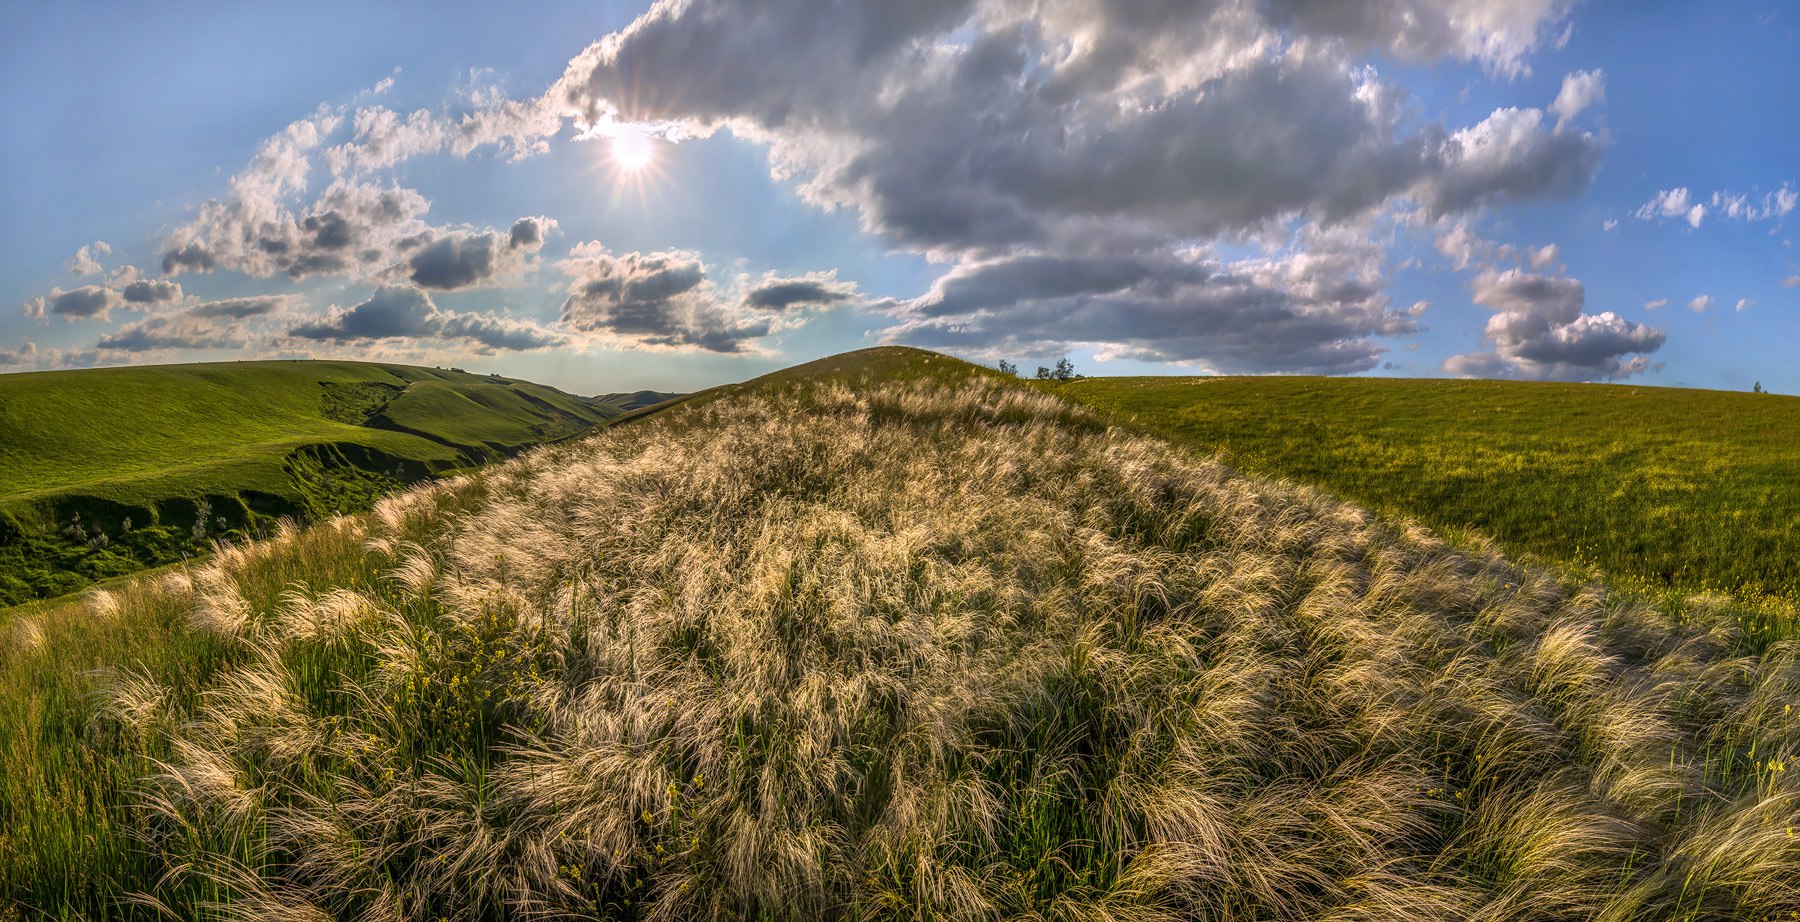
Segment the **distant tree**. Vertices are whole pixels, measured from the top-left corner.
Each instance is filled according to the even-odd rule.
[[[1753,387],[1753,393],[1762,394],[1766,392],[1760,382],[1761,381],[1756,381]]]
[[[997,368],[1000,373],[1011,376],[1016,376],[1018,372],[1017,366],[1003,359],[998,362]]]
[[[1057,381],[1067,381],[1077,377],[1072,362],[1066,357],[1061,357],[1057,362],[1050,376]]]
[[[1049,380],[1051,377],[1051,370],[1048,368],[1043,366],[1039,366],[1036,371],[1035,375],[1036,379],[1043,380]]]

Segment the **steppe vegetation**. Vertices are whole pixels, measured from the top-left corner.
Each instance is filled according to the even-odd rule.
[[[1800,916],[1800,714],[1800,644],[1754,643],[1738,619],[1697,606],[1680,622],[1640,602],[1370,513],[1302,486],[1247,476],[1185,449],[1106,425],[1095,413],[937,356],[884,349],[721,392],[635,422],[383,499],[370,514],[219,551],[203,565],[11,621],[0,660],[0,898],[48,917],[211,916],[252,919],[1335,919],[1782,919]]]
[[[1486,381],[1287,377],[1246,378],[1091,378],[1053,386],[1056,393],[1105,412],[1110,420],[1220,456],[1239,467],[1315,485],[1353,503],[1416,520],[1447,533],[1470,531],[1495,539],[1510,553],[1581,573],[1601,573],[1614,588],[1630,588],[1679,610],[1696,594],[1725,598],[1758,636],[1800,638],[1800,397],[1617,385]]]

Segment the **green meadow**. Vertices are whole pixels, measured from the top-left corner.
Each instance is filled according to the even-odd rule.
[[[1140,430],[1223,457],[1246,470],[1295,479],[1344,499],[1453,532],[1470,531],[1492,538],[1509,551],[1582,571],[1596,570],[1616,583],[1674,597],[1710,591],[1727,594],[1775,624],[1792,621],[1800,590],[1800,398],[1759,394],[1595,384],[1297,377],[1143,378],[1089,378],[1045,387]]]
[[[311,519],[367,507],[376,496],[406,483],[506,457],[534,444],[569,436],[623,413],[625,406],[580,398],[537,384],[452,370],[348,362],[266,361],[24,373],[0,376],[0,604],[63,594],[91,582],[203,552],[211,538],[241,538],[284,517]]]

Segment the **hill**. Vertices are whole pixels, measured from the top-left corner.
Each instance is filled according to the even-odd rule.
[[[279,516],[313,518],[366,507],[381,492],[426,477],[508,456],[528,446],[570,435],[620,414],[621,409],[524,381],[439,369],[347,362],[275,361],[132,367],[0,375],[0,604],[68,592],[86,582],[181,558],[217,537],[237,538],[270,525]]]
[[[1735,619],[1695,610],[1685,624],[1639,602],[1370,514],[1305,487],[1250,476],[1166,442],[1120,430],[1092,411],[938,355],[880,349],[701,394],[633,422],[383,499],[371,513],[223,551],[204,565],[15,620],[0,653],[0,893],[31,915],[195,915],[210,907],[224,918],[1007,919],[1774,919],[1800,912],[1800,776],[1784,772],[1800,749],[1800,648],[1780,641],[1759,652]]]
[[[1727,592],[1773,619],[1791,622],[1800,593],[1800,397],[1618,385],[1486,381],[1287,377],[1213,378],[1091,378],[1045,387],[1152,434],[1219,455],[1244,468],[1313,484],[1345,499],[1446,529],[1474,529],[1515,552],[1578,568],[1597,567],[1615,582],[1663,593]]]
[[[609,393],[592,398],[594,402],[609,405],[627,411],[649,407],[684,395],[672,392],[658,392],[646,390],[640,390],[635,392],[625,393]]]

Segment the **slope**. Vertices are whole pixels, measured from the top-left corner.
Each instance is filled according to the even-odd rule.
[[[239,536],[280,516],[315,517],[367,506],[381,491],[434,474],[501,458],[538,443],[570,435],[617,415],[619,411],[528,382],[428,368],[344,362],[241,362],[28,373],[0,376],[0,565],[0,572],[0,605],[26,597],[58,594],[89,580],[179,558],[184,542],[202,547],[208,537]]]
[[[1800,596],[1800,470],[1800,397],[1613,385],[1483,381],[1285,377],[1247,378],[1096,378],[1044,386],[1144,431],[1220,455],[1248,469],[1312,483],[1338,496],[1446,529],[1470,528],[1497,539],[1509,550],[1552,562],[1597,567],[1616,582],[1679,595],[1710,590],[1728,592],[1762,613],[1771,626],[1791,621]]]
[[[886,349],[856,354],[705,394],[634,422],[384,499],[371,514],[225,551],[201,567],[17,622],[0,658],[0,892],[32,914],[72,916],[104,907],[233,918],[1128,919],[1760,919],[1800,912],[1800,777],[1784,774],[1800,747],[1800,648],[1779,642],[1758,655],[1730,617],[1678,624],[1653,608],[1380,518],[1304,487],[1246,476],[1169,444],[1112,428],[1094,413],[938,356]],[[96,663],[127,667],[96,688]]]

